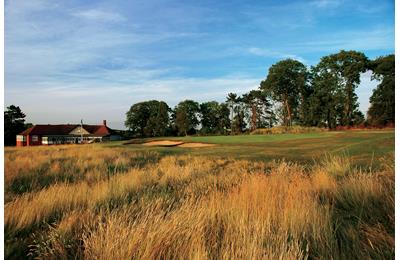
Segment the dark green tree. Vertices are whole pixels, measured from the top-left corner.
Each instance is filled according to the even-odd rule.
[[[328,127],[332,129],[336,127],[343,112],[343,94],[339,87],[340,81],[339,77],[336,73],[331,73],[329,66],[322,60],[319,64],[311,69],[312,73],[312,80],[313,92],[309,99],[309,117],[306,121],[310,126]]]
[[[233,93],[229,93],[226,98],[226,102],[228,105],[230,109],[231,115],[230,117],[231,121],[231,133],[233,133],[233,124],[234,118],[235,108],[238,102],[238,98],[237,94]]]
[[[166,103],[162,101],[158,101],[152,100],[154,101],[148,101],[148,106],[150,113],[147,123],[144,129],[145,135],[148,136],[154,137],[159,136],[165,136],[167,132],[170,125],[169,116],[169,111],[170,109]]]
[[[205,134],[215,133],[217,132],[219,115],[218,116],[219,108],[219,103],[215,101],[210,101],[212,102],[205,102],[200,104],[200,116],[201,120],[200,120],[202,128],[201,127],[201,132]]]
[[[226,133],[226,129],[230,127],[229,113],[230,113],[228,106],[224,103],[220,104],[215,101],[210,101],[212,102],[207,102],[200,104],[200,108],[201,126],[202,124],[201,132],[204,134],[222,134]]]
[[[248,119],[250,126],[250,130],[252,131],[258,128],[263,127],[270,127],[271,121],[273,116],[272,105],[268,98],[268,97],[265,91],[257,90],[251,90],[250,92],[243,95],[243,101],[248,111],[247,115],[248,115],[249,119]]]
[[[218,112],[219,116],[218,125],[218,133],[223,134],[227,134],[229,129],[231,125],[230,116],[230,110],[228,104],[224,103],[221,103],[219,107],[219,111]]]
[[[199,117],[200,108],[198,103],[192,100],[187,100],[180,102],[175,108],[175,112],[176,116],[175,120],[175,124],[180,135],[185,135],[193,133],[195,133],[199,122],[198,115]]]
[[[230,111],[228,106],[225,102],[220,104],[215,101],[210,101],[212,102],[207,102],[200,104],[200,115],[202,128],[201,129],[201,134],[226,134],[229,127],[230,129],[230,118],[229,120]]]
[[[246,129],[247,126],[246,121],[247,113],[244,100],[243,97],[237,97],[235,101],[234,108],[234,116],[232,122],[232,129],[231,133],[234,134],[238,134],[243,133]]]
[[[371,105],[368,111],[368,122],[373,125],[380,125],[395,124],[395,55],[387,55],[389,56],[380,57],[376,59],[370,63],[370,68],[373,72],[372,79],[380,80],[380,82],[370,98],[370,103]]]
[[[309,99],[308,105],[309,115],[313,116],[307,118],[307,122],[312,125],[316,125],[320,126],[324,125],[330,128],[334,128],[338,125],[345,126],[349,126],[359,124],[363,117],[361,112],[358,109],[357,97],[355,93],[355,88],[360,84],[360,74],[367,70],[368,60],[364,54],[356,51],[342,51],[338,53],[323,57],[317,66],[312,68],[312,93]]]
[[[343,101],[343,116],[340,123],[343,125],[348,126],[355,124],[355,118],[359,113],[358,109],[357,96],[354,91],[360,83],[360,74],[367,70],[368,60],[366,56],[363,53],[355,51],[346,51],[342,50],[338,53],[321,58],[321,62],[325,63],[331,73],[336,75],[339,79],[337,91],[342,93],[341,97]]]
[[[12,105],[7,107],[4,113],[4,144],[7,145],[15,145],[16,143],[16,136],[27,128],[25,125],[25,119],[24,119],[26,116],[22,111],[19,106]]]
[[[126,114],[127,118],[126,117],[125,125],[132,131],[135,136],[147,137],[158,136],[164,136],[167,132],[170,126],[169,113],[169,108],[167,104],[162,101],[152,100],[134,104]]]
[[[302,100],[301,96],[307,86],[307,82],[308,74],[306,66],[297,60],[289,59],[279,61],[279,62],[271,66],[266,79],[261,82],[260,86],[261,90],[265,91],[270,94],[274,101],[281,103],[283,110],[283,121],[285,125],[290,126],[292,123],[293,119],[298,118],[298,111]]]
[[[235,115],[233,121],[233,134],[238,134],[243,133],[246,129],[245,114],[244,110],[239,110]]]

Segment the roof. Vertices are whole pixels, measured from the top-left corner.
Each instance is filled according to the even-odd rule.
[[[81,125],[77,124],[62,124],[60,125],[36,125],[20,133],[20,135],[67,135],[74,129],[79,126]],[[115,131],[104,125],[82,125],[83,128],[91,134],[89,135],[98,136],[105,136],[113,134],[115,134]]]

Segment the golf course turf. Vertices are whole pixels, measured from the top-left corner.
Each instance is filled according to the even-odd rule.
[[[374,157],[378,158],[394,151],[394,130],[355,130],[351,131],[332,131],[312,133],[296,134],[252,135],[218,136],[197,136],[150,138],[141,140],[147,142],[157,140],[166,140],[188,142],[208,143],[217,145],[210,147],[193,148],[175,147],[145,147],[140,144],[131,144],[122,146],[135,150],[153,150],[165,155],[183,154],[202,155],[221,157],[231,157],[237,159],[245,159],[266,161],[273,160],[285,160],[303,163],[308,163],[322,158],[327,155],[334,155],[349,156],[355,165],[373,167],[375,163]],[[124,143],[109,143],[110,146],[117,147]]]

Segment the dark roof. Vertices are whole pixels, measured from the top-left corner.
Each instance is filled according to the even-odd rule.
[[[67,135],[74,129],[79,126],[81,125],[77,124],[63,124],[61,125],[36,125],[20,133],[20,135]],[[105,136],[113,134],[115,134],[115,131],[104,125],[82,125],[84,129],[90,133],[91,135],[98,136]]]

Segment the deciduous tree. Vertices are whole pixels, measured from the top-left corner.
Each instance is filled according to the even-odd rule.
[[[210,101],[212,102],[207,102],[200,104],[200,111],[201,123],[202,127],[201,132],[205,134],[223,134],[226,132],[226,128],[230,127],[229,113],[230,113],[228,106],[224,103],[220,104],[215,101]]]
[[[135,104],[131,106],[130,110],[126,113],[127,119],[126,117],[125,125],[132,131],[134,135],[143,137],[156,136],[164,136],[167,132],[170,126],[169,113],[169,108],[167,104],[162,101],[153,100],[149,101],[141,102]]]
[[[368,120],[371,124],[376,125],[386,125],[395,122],[395,55],[387,55],[389,56],[380,57],[370,63],[370,67],[373,72],[372,79],[380,80],[380,82],[370,98],[370,103],[371,105],[368,111]]]
[[[197,127],[199,123],[199,118],[198,118],[200,110],[199,105],[198,103],[192,100],[186,100],[181,102],[175,107],[175,111],[176,115],[175,124],[180,135],[186,135],[189,133],[195,133]]]
[[[292,122],[298,115],[298,110],[301,99],[301,93],[303,93],[307,85],[307,75],[308,75],[306,66],[297,60],[287,59],[278,62],[270,67],[267,77],[260,85],[261,89],[270,93],[274,100],[281,103],[283,108],[284,108],[283,121],[285,125],[290,126]]]

